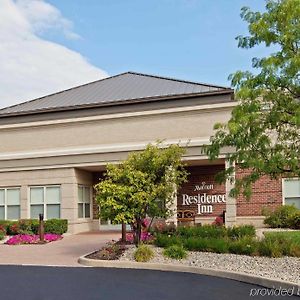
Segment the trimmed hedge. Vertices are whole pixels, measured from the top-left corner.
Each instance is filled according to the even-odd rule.
[[[62,234],[67,232],[68,228],[68,220],[64,219],[50,219],[45,221],[45,233],[49,233]]]
[[[39,221],[35,219],[20,219],[22,220],[14,221],[4,220],[0,220],[0,232],[2,232],[6,235],[30,234],[38,234],[39,225]],[[67,232],[68,228],[68,221],[65,219],[49,219],[44,222],[45,233],[62,234]]]

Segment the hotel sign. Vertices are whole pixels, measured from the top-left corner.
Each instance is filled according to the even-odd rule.
[[[196,195],[194,195],[182,194],[182,206],[185,206],[196,205],[197,209],[197,213],[198,215],[205,214],[212,214],[215,205],[218,204],[226,203],[226,198],[225,194],[217,194],[209,193],[209,194],[205,191],[213,191],[215,185],[211,184],[206,184],[206,182],[202,182],[201,184],[197,185],[194,186],[194,192],[200,192]]]

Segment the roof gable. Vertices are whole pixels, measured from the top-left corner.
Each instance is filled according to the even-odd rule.
[[[29,101],[2,109],[0,109],[0,115],[21,114],[54,110],[69,109],[90,106],[96,106],[108,104],[129,103],[134,100],[164,98],[175,96],[194,95],[226,91],[233,91],[229,88],[219,86],[187,81],[132,72],[127,72],[83,85]]]

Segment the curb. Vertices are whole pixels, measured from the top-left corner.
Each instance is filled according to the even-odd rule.
[[[92,253],[88,253],[78,259],[78,263],[87,266],[91,267],[114,268],[136,269],[153,270],[164,271],[181,272],[197,274],[224,278],[247,283],[261,286],[272,289],[293,289],[293,294],[300,297],[300,284],[274,279],[265,278],[247,274],[246,273],[226,271],[224,270],[217,270],[197,267],[172,264],[144,263],[124,261],[110,261],[90,259],[84,257]]]

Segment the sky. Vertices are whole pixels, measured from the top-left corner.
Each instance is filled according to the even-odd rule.
[[[261,57],[266,53],[265,49],[250,50],[238,49],[235,36],[247,34],[247,25],[240,17],[240,7],[248,6],[255,10],[264,10],[265,1],[261,0],[125,0],[0,0],[0,107],[11,105],[85,83],[128,71],[133,71],[201,82],[230,86],[227,76],[238,70],[249,70],[251,66],[251,58],[255,56]]]

